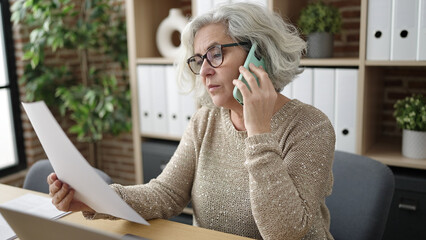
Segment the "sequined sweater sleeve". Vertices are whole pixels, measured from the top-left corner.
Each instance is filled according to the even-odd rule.
[[[297,114],[293,115],[281,116],[293,118],[290,124],[285,126],[286,130],[249,137],[245,140],[246,147],[245,154],[246,158],[245,165],[249,173],[249,187],[252,212],[259,231],[264,239],[307,239],[332,238],[329,232],[329,216],[324,203],[325,197],[331,193],[332,181],[331,169],[334,152],[335,137],[333,128],[326,116],[316,109],[309,107],[303,107],[298,110]]]
[[[177,149],[167,165],[160,175],[146,184],[133,185],[129,186],[124,186],[120,184],[112,184],[111,187],[118,193],[121,198],[147,220],[159,218],[166,219],[180,214],[190,201],[191,190],[193,182],[196,155],[194,148],[193,134],[194,130],[192,120],[187,128]],[[117,219],[107,214],[83,212],[83,215],[88,219]],[[194,115],[193,119],[197,118]]]
[[[148,220],[158,218],[162,218],[166,219],[180,214],[190,201],[195,168],[196,164],[196,153],[194,150],[193,131],[193,122],[191,122],[182,139],[177,149],[167,165],[160,175],[146,184],[130,186],[124,186],[117,184],[112,185],[116,192],[134,209],[143,217]]]

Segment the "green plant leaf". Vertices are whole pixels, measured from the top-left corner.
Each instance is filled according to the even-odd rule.
[[[32,68],[36,68],[39,63],[40,59],[40,55],[36,54],[32,56],[31,60],[31,64]]]
[[[414,94],[411,96],[407,96],[406,98],[398,100],[394,105],[395,110],[393,114],[396,120],[398,127],[409,130],[422,131],[426,131],[426,98],[421,94]]]
[[[31,8],[33,5],[33,0],[27,0],[25,1],[23,6],[26,8]]]
[[[339,33],[341,29],[341,15],[337,8],[333,7],[334,6],[324,4],[324,3],[320,1],[308,4],[301,12],[298,22],[299,27],[306,36],[311,33],[318,32]]]

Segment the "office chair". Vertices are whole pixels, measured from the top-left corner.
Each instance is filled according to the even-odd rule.
[[[336,240],[381,240],[384,232],[389,211],[394,191],[395,183],[393,174],[389,167],[377,161],[364,156],[338,151],[336,151],[333,166],[334,183],[332,193],[326,200],[326,204],[329,209],[331,217],[331,221],[330,232]]]
[[[47,177],[50,173],[54,172],[53,168],[50,163],[46,158],[45,160],[40,160],[33,164],[28,171],[24,181],[23,188],[36,191],[45,193],[49,193],[49,187],[47,183]],[[100,170],[95,168],[95,170],[104,181],[108,184],[112,184],[112,179],[104,172]]]

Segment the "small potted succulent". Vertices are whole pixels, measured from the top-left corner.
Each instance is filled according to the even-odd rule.
[[[340,32],[341,28],[341,15],[337,8],[319,1],[308,4],[301,12],[300,17],[298,21],[298,25],[302,32],[307,38],[307,57],[312,58],[328,58],[333,56],[333,35]]]
[[[421,159],[426,159],[426,97],[420,94],[413,94],[413,95],[397,101],[394,105],[394,117],[396,118],[397,126],[403,129],[402,146],[402,152],[403,156],[410,158]]]

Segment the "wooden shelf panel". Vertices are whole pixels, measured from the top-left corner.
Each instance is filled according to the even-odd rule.
[[[359,67],[360,63],[359,59],[357,58],[326,58],[312,59],[305,58],[301,59],[301,65],[304,66],[324,66],[337,67],[341,66],[352,67]]]
[[[411,168],[420,169],[426,169],[426,159],[414,159],[408,158],[403,156],[401,152],[401,140],[393,138],[383,138],[375,144],[369,149],[365,155],[369,157],[379,161],[387,165],[394,166]]]
[[[137,64],[165,64],[170,65],[174,63],[174,60],[169,58],[164,58],[159,57],[155,58],[137,58],[136,61]]]
[[[368,66],[412,66],[417,67],[415,66],[425,67],[426,65],[426,61],[386,61],[370,60],[366,60],[365,65]]]

